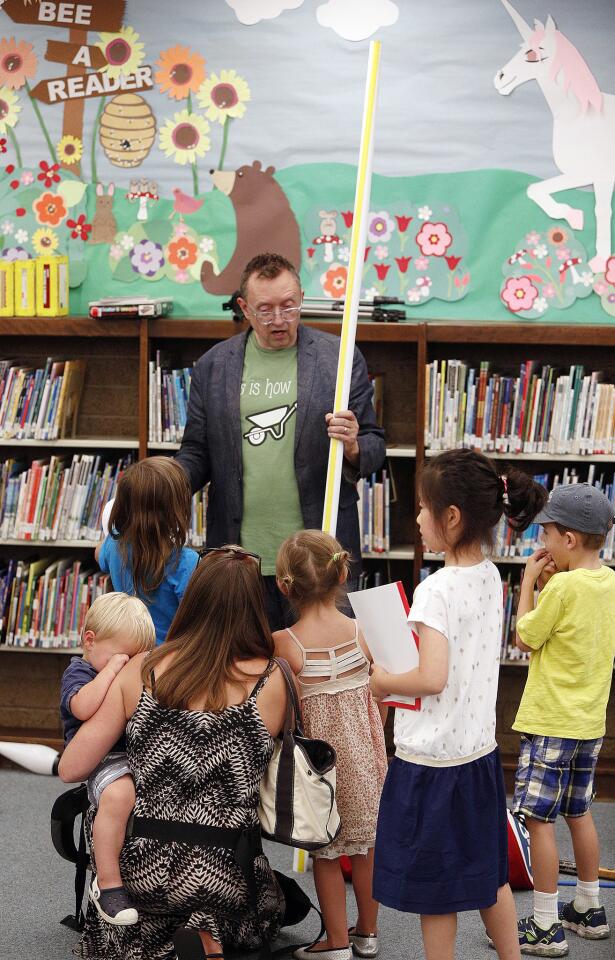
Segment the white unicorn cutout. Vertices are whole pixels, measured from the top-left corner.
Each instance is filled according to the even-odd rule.
[[[559,191],[593,185],[595,198],[596,234],[596,254],[589,262],[594,273],[603,272],[611,250],[612,197],[615,183],[615,96],[601,92],[596,81],[582,56],[570,41],[557,29],[551,15],[544,26],[535,19],[533,30],[507,0],[501,0],[523,38],[521,49],[495,76],[494,83],[499,94],[508,95],[519,85],[529,80],[537,81],[553,114],[553,160],[562,174],[528,186],[527,194],[552,218],[566,220],[573,230],[583,229],[583,211],[555,200],[552,195]]]

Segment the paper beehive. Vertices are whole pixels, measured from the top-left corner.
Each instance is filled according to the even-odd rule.
[[[114,165],[126,168],[136,167],[142,163],[153,145],[156,129],[155,118],[148,104],[140,95],[133,93],[123,93],[112,98],[105,107],[101,117],[99,135],[101,144],[107,157]]]

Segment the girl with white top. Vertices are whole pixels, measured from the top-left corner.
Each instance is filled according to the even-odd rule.
[[[487,456],[468,450],[447,451],[429,462],[420,479],[420,512],[417,520],[426,549],[444,553],[444,566],[417,586],[408,619],[419,638],[419,667],[406,673],[394,675],[374,666],[370,685],[375,697],[397,694],[421,698],[419,711],[397,710],[395,720],[396,755],[390,766],[380,804],[374,871],[374,896],[380,903],[402,911],[420,914],[426,960],[454,960],[457,912],[479,909],[501,960],[516,960],[520,957],[515,907],[508,881],[506,795],[495,733],[497,692],[502,624],[502,591],[499,571],[483,552],[492,545],[493,529],[504,513],[515,530],[525,529],[546,500],[546,491],[529,476],[512,468],[503,479]]]
[[[377,927],[378,905],[372,897],[373,858],[379,800],[387,769],[382,719],[368,686],[371,656],[356,622],[337,609],[336,602],[349,573],[350,556],[333,537],[318,530],[306,530],[293,535],[281,544],[276,566],[277,584],[300,617],[291,629],[275,632],[275,653],[288,661],[297,678],[306,735],[328,741],[336,750],[336,799],[342,827],[335,841],[314,853],[314,878],[326,930],[326,939],[308,948],[300,948],[293,953],[297,960],[308,960],[315,955],[321,960],[351,960],[351,946],[359,957],[375,957],[378,952]],[[356,925],[348,930],[345,889],[339,858],[345,854],[351,858],[353,886],[358,910]]]

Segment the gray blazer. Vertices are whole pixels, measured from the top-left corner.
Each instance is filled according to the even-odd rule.
[[[186,428],[177,458],[189,475],[193,492],[210,482],[207,514],[207,546],[239,542],[243,505],[242,444],[240,410],[240,390],[248,331],[216,344],[195,363],[192,378]],[[321,529],[329,448],[325,414],[333,410],[340,337],[299,325],[297,359],[298,375],[295,438],[295,469],[305,528]],[[355,348],[349,406],[359,422],[360,463],[357,471],[345,462],[340,490],[337,535],[343,546],[351,551],[355,562],[360,560],[356,480],[379,469],[385,458],[384,431],[377,426],[372,400],[372,389],[363,355]]]

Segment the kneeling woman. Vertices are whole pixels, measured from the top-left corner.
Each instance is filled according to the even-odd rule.
[[[62,756],[59,773],[66,783],[85,779],[126,729],[127,752],[136,787],[135,824],[122,850],[120,865],[125,888],[138,905],[141,922],[133,928],[107,925],[90,903],[81,946],[81,957],[114,960],[193,960],[237,948],[252,950],[278,934],[284,907],[283,896],[257,840],[259,784],[273,751],[273,738],[282,729],[286,698],[285,683],[274,663],[272,638],[266,619],[258,560],[236,547],[209,551],[193,573],[164,643],[148,656],[136,655],[118,675],[97,714],[84,723]],[[233,846],[240,832],[244,851],[242,869]],[[255,886],[246,882],[252,866]],[[246,837],[249,865],[246,870]]]

